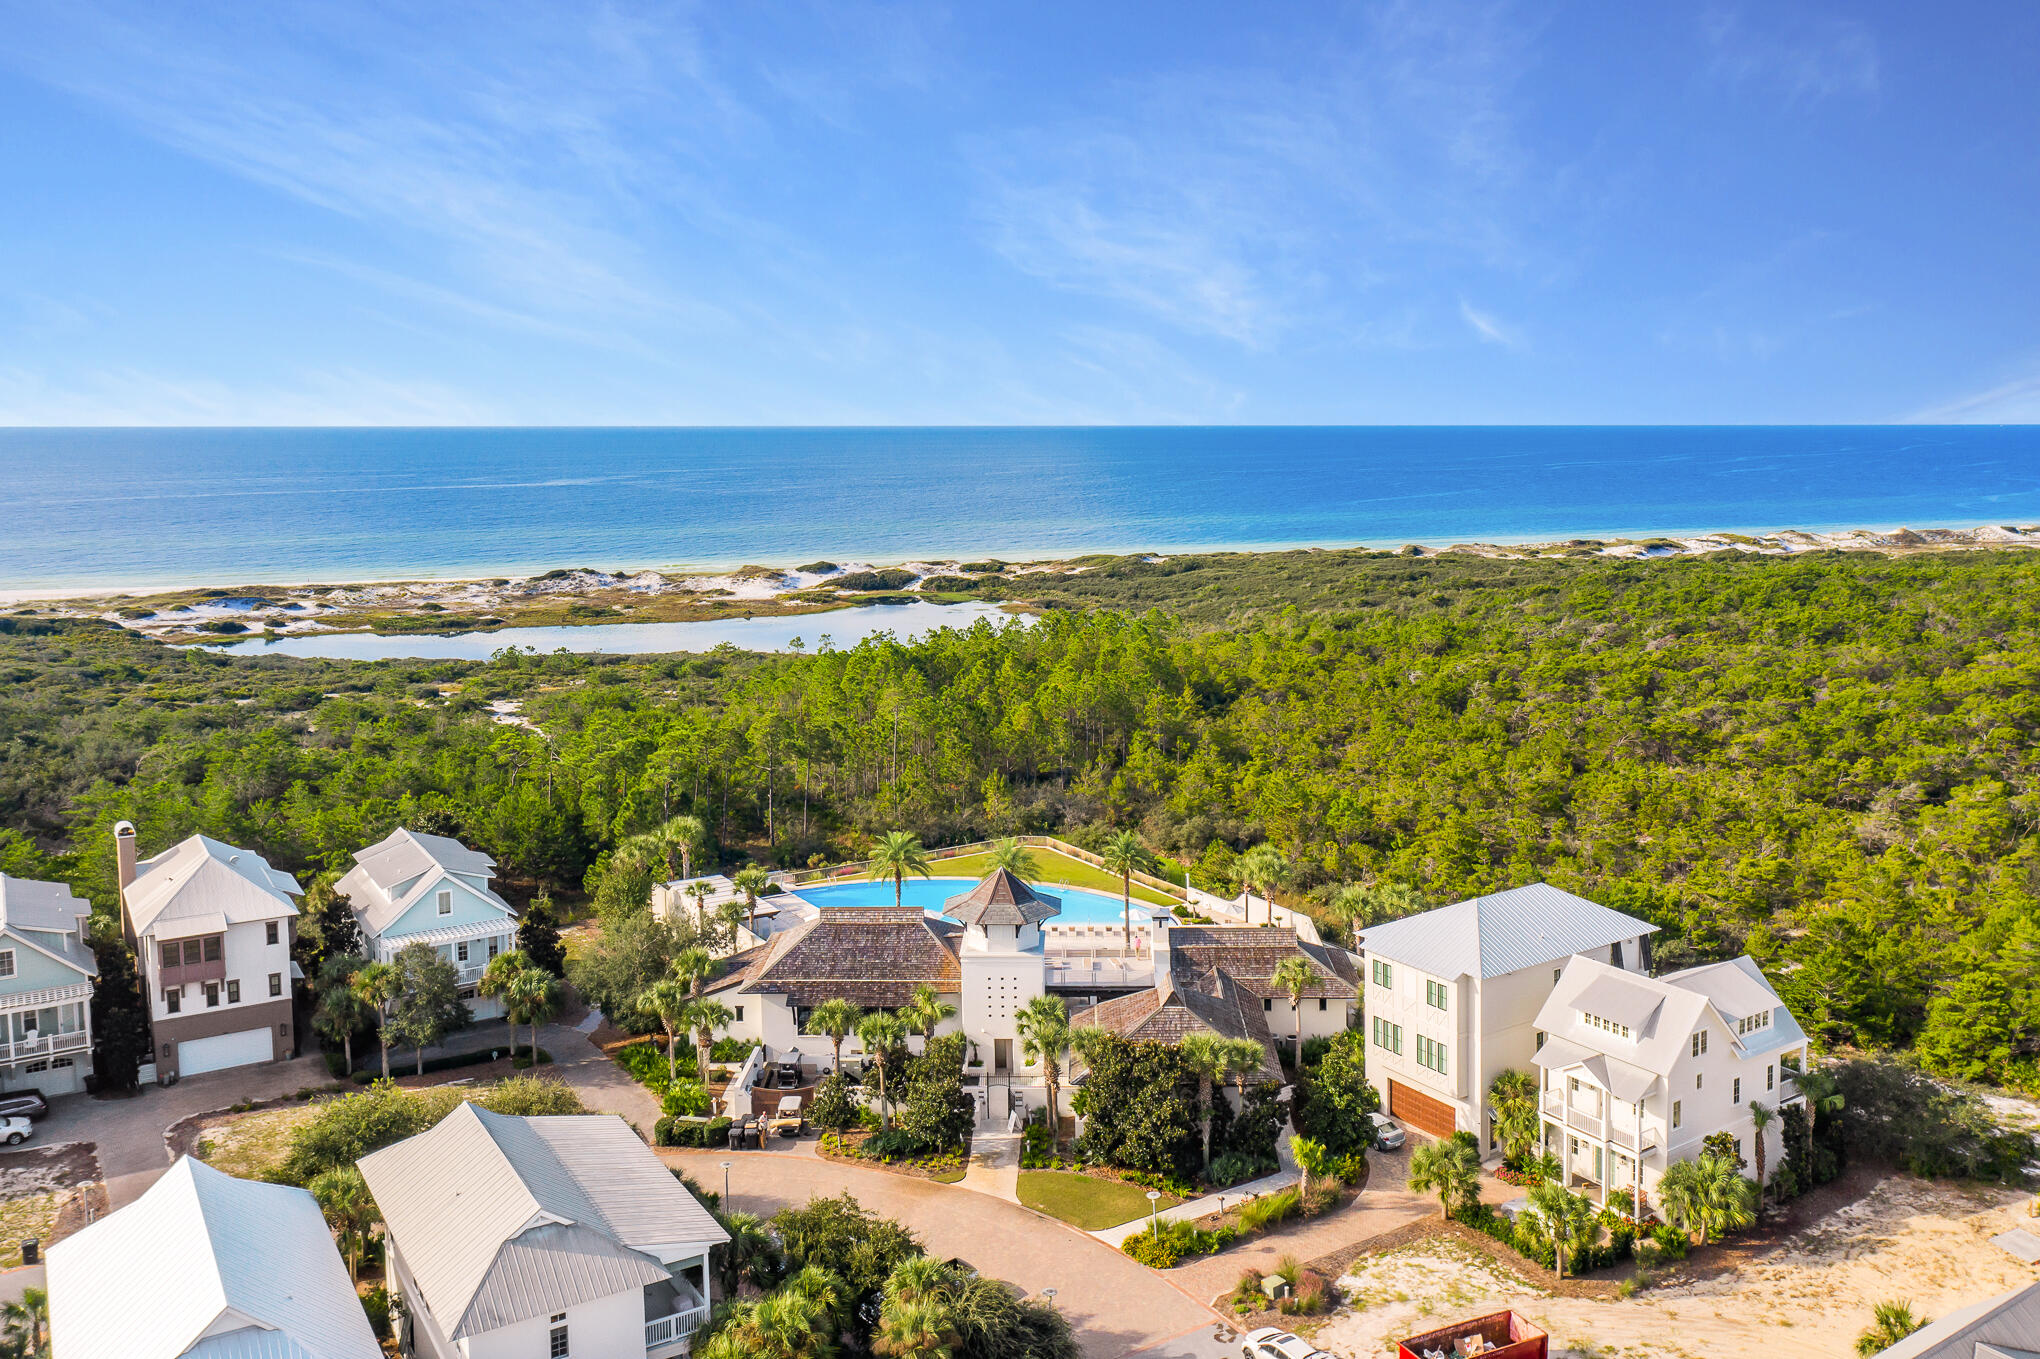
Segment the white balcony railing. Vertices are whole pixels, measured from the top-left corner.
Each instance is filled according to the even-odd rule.
[[[91,1044],[90,1035],[84,1031],[23,1039],[19,1041],[0,1043],[0,1063],[9,1063],[88,1050]]]
[[[645,1346],[647,1353],[684,1343],[694,1330],[706,1321],[709,1309],[702,1305],[645,1322]]]

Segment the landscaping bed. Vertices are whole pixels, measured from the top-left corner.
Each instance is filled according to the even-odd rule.
[[[86,1224],[85,1195],[91,1195],[93,1215],[103,1214],[109,1206],[92,1143],[77,1142],[8,1153],[0,1162],[0,1269],[22,1264],[21,1241],[35,1238],[44,1248]]]
[[[957,1183],[963,1179],[967,1167],[968,1145],[962,1151],[922,1156],[888,1158],[864,1152],[862,1148],[871,1135],[868,1131],[853,1131],[843,1134],[823,1133],[817,1145],[817,1154],[826,1159],[849,1162],[906,1176],[947,1184]]]
[[[1018,1196],[1023,1205],[1087,1231],[1105,1230],[1148,1215],[1151,1209],[1145,1190],[1123,1179],[1072,1171],[1046,1170],[1026,1170],[1019,1175]],[[1164,1211],[1184,1201],[1167,1193],[1152,1206]]]

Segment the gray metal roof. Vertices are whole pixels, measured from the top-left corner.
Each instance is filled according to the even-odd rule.
[[[2040,1282],[1980,1301],[1928,1325],[1880,1353],[1878,1359],[1993,1359],[1995,1354],[2020,1355],[2040,1338]]]
[[[195,834],[175,846],[138,864],[136,878],[123,893],[136,934],[172,938],[223,930],[232,924],[292,917],[299,913],[291,897],[303,895],[294,878],[271,867],[261,855]]]
[[[492,858],[453,839],[399,828],[375,845],[355,852],[356,865],[336,883],[336,890],[347,897],[366,931],[378,936],[449,875],[462,879],[462,885],[509,915],[513,909],[488,886],[495,864]]]
[[[1360,951],[1446,978],[1469,974],[1483,979],[1565,959],[1571,955],[1656,932],[1658,927],[1541,882],[1465,901],[1364,930],[1358,942]]]
[[[729,1239],[720,1226],[619,1117],[600,1115],[522,1118],[496,1114],[466,1102],[433,1129],[362,1158],[359,1165],[424,1302],[450,1338],[458,1339],[665,1277],[651,1250],[679,1247],[704,1249]],[[532,1233],[560,1225],[576,1229],[526,1240]]]
[[[23,879],[0,873],[0,928],[16,932],[20,941],[43,951],[89,976],[97,976],[96,958],[89,945],[90,903],[75,896],[68,884]],[[20,930],[34,932],[34,939],[20,934]]]

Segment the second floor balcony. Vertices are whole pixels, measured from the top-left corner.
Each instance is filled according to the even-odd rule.
[[[91,1048],[91,1037],[87,1031],[43,1035],[31,1034],[21,1039],[0,1042],[0,1065],[61,1055],[85,1052]]]

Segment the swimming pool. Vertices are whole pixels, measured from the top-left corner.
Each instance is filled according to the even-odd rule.
[[[885,906],[895,905],[894,885],[890,880],[852,882],[799,887],[794,894],[818,907]],[[1062,909],[1055,921],[1065,923],[1119,923],[1122,918],[1122,898],[1077,888],[1059,888],[1043,884],[1038,888],[1043,894],[1059,898]],[[976,879],[939,878],[908,878],[903,885],[902,903],[940,914],[947,899],[969,891]],[[1149,918],[1154,908],[1136,899],[1133,903],[1133,921],[1137,925]]]

